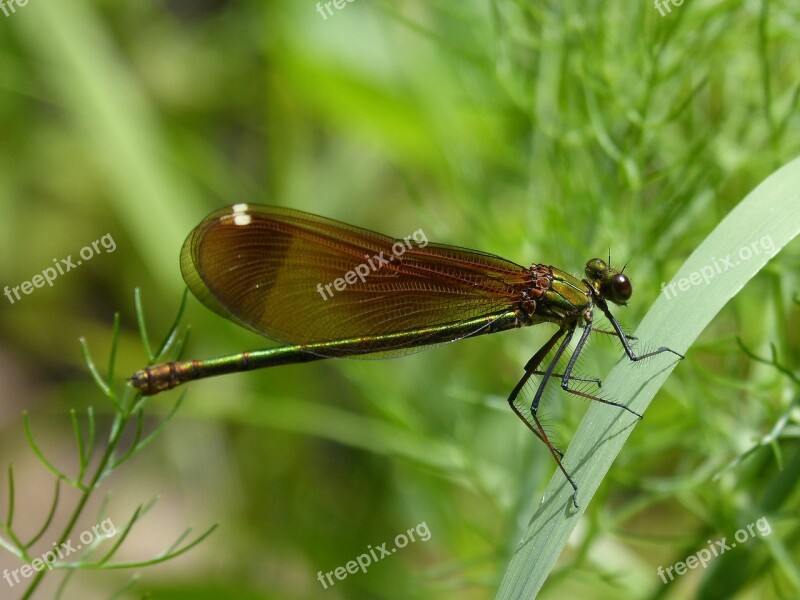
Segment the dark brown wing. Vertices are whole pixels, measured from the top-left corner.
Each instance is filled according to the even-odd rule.
[[[283,343],[298,344],[357,337],[373,337],[462,321],[469,318],[506,313],[520,299],[520,290],[529,276],[526,268],[491,254],[456,247],[429,243],[420,229],[407,242],[301,211],[254,204],[237,204],[211,213],[189,235],[181,252],[181,269],[188,287],[205,305],[229,320]]]

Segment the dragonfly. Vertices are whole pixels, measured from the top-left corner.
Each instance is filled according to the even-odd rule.
[[[682,359],[683,355],[664,346],[636,355],[628,337],[610,311],[609,303],[624,307],[633,293],[629,277],[598,257],[587,261],[582,279],[548,264],[521,265],[489,253],[428,241],[422,228],[400,240],[322,216],[282,207],[241,202],[212,212],[197,225],[183,244],[180,257],[181,272],[190,291],[205,306],[226,319],[285,345],[203,360],[175,361],[147,367],[134,373],[130,381],[141,395],[153,395],[193,380],[261,368],[333,358],[358,357],[395,357],[434,345],[549,322],[559,328],[525,365],[523,375],[507,399],[511,409],[546,447],[573,489],[572,502],[577,509],[577,484],[562,463],[563,453],[552,443],[541,422],[538,408],[548,385],[557,381],[567,393],[623,409],[641,419],[641,415],[623,404],[588,392],[587,385],[601,385],[600,379],[578,377],[575,367],[592,331],[617,337],[631,362],[668,352]],[[518,402],[531,377],[539,380],[529,404]],[[594,327],[596,308],[607,318],[613,332]],[[571,342],[579,329],[578,339],[570,353]]]

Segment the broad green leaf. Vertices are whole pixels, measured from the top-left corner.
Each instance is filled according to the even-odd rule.
[[[796,159],[771,175],[742,201],[714,230],[686,261],[643,320],[635,335],[644,342],[663,344],[684,354],[715,316],[773,256],[800,232],[800,159]],[[593,403],[582,421],[564,458],[564,463],[577,482],[579,510],[574,509],[570,499],[572,490],[560,472],[556,471],[509,565],[499,589],[498,598],[513,600],[534,597],[539,591],[591,499],[638,420],[628,412]],[[674,368],[680,368],[681,364],[668,354],[664,354],[636,365],[625,358],[614,368],[603,384],[604,395],[629,405],[632,409],[643,414],[654,396]],[[647,427],[646,414],[642,426]]]

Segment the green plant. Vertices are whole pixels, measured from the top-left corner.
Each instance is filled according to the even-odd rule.
[[[800,233],[800,159],[796,159],[770,176],[738,205],[714,230],[687,260],[675,276],[674,281],[699,273],[717,257],[741,256],[741,250],[754,241],[769,237],[774,254],[762,252],[725,269],[704,283],[696,284],[670,299],[661,294],[634,335],[645,340],[657,339],[680,352],[686,352],[723,306],[745,286],[767,263],[770,258]],[[497,597],[513,599],[534,596],[544,583],[590,499],[597,489],[636,423],[622,412],[611,411],[594,403],[587,412],[564,459],[580,482],[580,510],[569,510],[569,488],[557,472],[545,492],[545,500],[531,520],[524,538],[510,563]],[[652,360],[641,366],[622,360],[603,384],[608,394],[643,414],[655,394],[677,364]]]
[[[49,570],[62,570],[67,572],[59,587],[58,598],[62,595],[72,575],[78,570],[102,570],[139,568],[166,562],[190,550],[211,534],[216,525],[186,543],[192,529],[187,529],[170,547],[156,557],[134,562],[112,562],[114,557],[136,524],[154,504],[154,500],[139,506],[123,527],[111,533],[103,530],[106,535],[100,536],[96,525],[91,543],[84,544],[72,555],[71,539],[90,499],[107,477],[158,437],[179,409],[185,394],[180,395],[169,412],[151,432],[145,433],[145,411],[147,400],[123,382],[115,381],[115,368],[120,331],[119,313],[114,318],[111,347],[106,377],[102,375],[91,356],[85,338],[80,339],[85,361],[96,384],[111,405],[114,417],[104,448],[98,449],[95,413],[91,406],[87,409],[84,426],[74,409],[70,411],[78,455],[78,473],[71,477],[47,458],[34,437],[27,412],[23,416],[26,437],[35,455],[57,479],[50,510],[38,532],[25,542],[14,531],[15,499],[15,486],[13,466],[8,468],[8,513],[0,528],[9,539],[0,538],[0,547],[36,571],[22,597],[30,599]],[[189,335],[179,336],[179,325],[186,301],[185,293],[173,325],[156,352],[152,351],[145,325],[139,289],[135,293],[135,306],[140,334],[150,363],[176,359],[180,354]],[[62,482],[81,493],[65,525],[52,545],[58,552],[47,549],[52,558],[45,561],[33,552],[35,545],[43,539],[52,526],[61,496],[60,492]],[[123,435],[133,427],[132,439],[126,449],[122,448]],[[95,558],[105,539],[116,536],[99,558]],[[103,522],[107,502],[103,501],[97,523]],[[99,449],[100,457],[93,461]],[[66,547],[66,555],[60,551]]]

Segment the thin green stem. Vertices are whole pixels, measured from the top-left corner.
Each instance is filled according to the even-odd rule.
[[[122,426],[117,428],[110,438],[108,445],[95,471],[91,482],[84,490],[75,508],[72,513],[68,522],[58,539],[55,545],[60,546],[69,540],[72,532],[98,482],[99,482],[112,458],[115,450],[121,439],[124,426],[129,416],[124,414]],[[35,576],[22,598],[22,600],[29,600],[40,584],[46,572],[45,570],[40,570]]]

